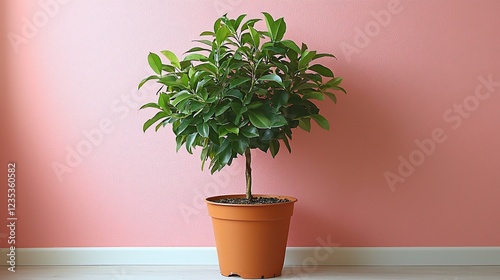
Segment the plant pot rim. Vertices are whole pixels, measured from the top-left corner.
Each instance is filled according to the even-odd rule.
[[[283,199],[287,199],[290,201],[288,202],[277,203],[271,204],[241,204],[221,203],[213,201],[216,200],[224,198],[239,198],[246,197],[246,195],[244,194],[230,194],[226,195],[221,195],[209,197],[204,200],[209,204],[222,206],[243,207],[264,207],[268,206],[288,204],[297,202],[298,200],[297,198],[290,196],[280,195],[258,194],[253,194],[254,197],[270,197]]]

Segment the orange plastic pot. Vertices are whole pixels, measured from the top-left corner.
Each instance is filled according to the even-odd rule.
[[[253,195],[255,196],[287,198],[290,202],[276,204],[258,205],[243,205],[218,203],[213,202],[221,198],[227,198],[246,197],[243,195],[227,195],[207,198],[208,210],[209,214],[212,218],[220,270],[221,274],[225,276],[239,276],[243,278],[268,278],[280,276],[282,271],[284,260],[289,228],[290,219],[293,213],[293,209],[296,198],[285,196]]]

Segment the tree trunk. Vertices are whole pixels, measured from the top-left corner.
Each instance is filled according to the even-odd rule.
[[[251,201],[252,197],[251,187],[252,183],[251,166],[251,152],[250,148],[247,148],[245,151],[246,165],[246,169],[245,173],[246,177],[246,199],[250,201]]]

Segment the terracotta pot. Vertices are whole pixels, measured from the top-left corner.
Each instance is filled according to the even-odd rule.
[[[237,275],[243,278],[268,278],[280,276],[283,266],[290,220],[293,213],[293,208],[296,198],[284,196],[254,195],[255,196],[286,198],[291,201],[286,203],[259,205],[244,205],[216,203],[213,201],[223,198],[246,197],[243,195],[226,195],[206,198],[209,214],[212,218],[220,270],[222,275],[226,276]]]

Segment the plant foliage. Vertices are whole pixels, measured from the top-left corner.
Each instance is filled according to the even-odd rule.
[[[210,169],[213,173],[230,164],[239,155],[250,156],[250,149],[259,149],[275,157],[283,146],[291,152],[290,141],[292,137],[292,129],[299,127],[310,132],[312,119],[322,128],[329,129],[329,124],[326,118],[322,116],[314,100],[322,100],[326,97],[336,103],[336,97],[332,90],[346,92],[340,85],[342,77],[335,77],[331,69],[315,62],[318,58],[335,56],[310,50],[306,44],[297,45],[293,40],[285,40],[286,24],[283,18],[275,20],[269,13],[263,13],[267,31],[256,30],[255,24],[261,19],[244,20],[245,14],[233,19],[224,16],[216,20],[212,30],[200,33],[203,39],[196,40],[200,45],[188,50],[182,60],[171,51],[161,51],[161,55],[149,53],[148,62],[155,74],[140,81],[139,88],[148,81],[154,81],[160,84],[157,102],[145,104],[141,108],[155,108],[158,112],[143,124],[144,131],[153,126],[156,130],[170,123],[176,136],[177,150],[184,146],[190,154],[195,147],[200,147],[202,166],[210,158]],[[247,189],[249,184],[247,175]]]

